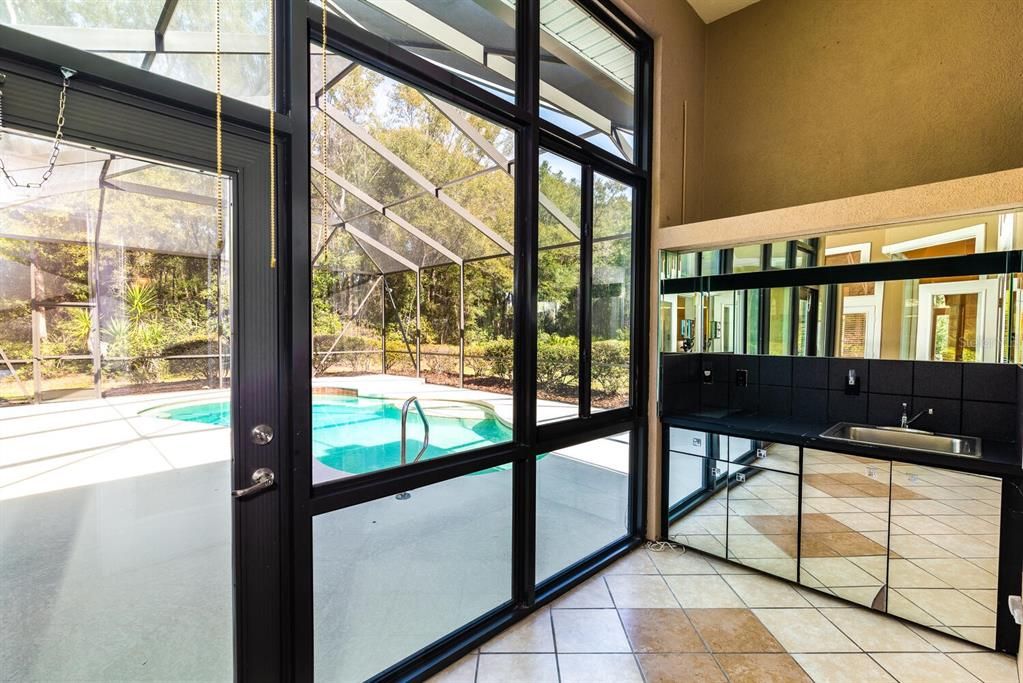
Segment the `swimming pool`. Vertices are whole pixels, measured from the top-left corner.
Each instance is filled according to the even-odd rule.
[[[313,455],[324,465],[349,474],[360,474],[400,465],[400,431],[401,407],[396,402],[377,398],[338,396],[316,396],[313,401]],[[511,440],[513,431],[489,410],[474,404],[450,401],[427,401],[422,401],[430,426],[429,446],[421,459],[430,459]],[[225,426],[230,425],[230,403],[218,402],[156,408],[146,413],[155,417]],[[418,415],[412,407],[407,420],[407,458],[412,461],[422,446],[423,428]]]

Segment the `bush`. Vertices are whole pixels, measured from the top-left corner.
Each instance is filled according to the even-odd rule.
[[[380,341],[379,337],[346,336],[338,340],[336,334],[323,334],[314,336],[313,346],[315,351],[314,358],[314,368],[318,374],[333,368],[341,372],[364,373],[374,370],[379,371],[379,363]],[[326,354],[333,348],[333,353]]]
[[[492,375],[510,381],[512,378],[514,366],[514,348],[512,339],[502,338],[483,344],[483,356],[489,366],[489,370]]]
[[[594,384],[600,386],[604,392],[612,395],[621,393],[628,383],[630,362],[630,347],[628,342],[617,340],[606,340],[592,343],[591,376]]]
[[[556,335],[542,335],[538,342],[537,355],[537,380],[539,385],[546,388],[553,388],[565,386],[574,386],[578,385],[579,349],[578,339],[573,336],[563,337]]]

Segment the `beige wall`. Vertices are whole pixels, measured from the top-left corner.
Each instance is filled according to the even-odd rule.
[[[1021,0],[763,0],[707,26],[704,188],[702,219],[716,218],[892,189],[1023,166],[1023,9]]]

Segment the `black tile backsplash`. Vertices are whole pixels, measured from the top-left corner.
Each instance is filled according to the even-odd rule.
[[[771,416],[786,417],[792,415],[792,395],[793,389],[789,386],[779,386],[762,384],[760,387],[760,407],[759,414]]]
[[[867,421],[868,407],[868,394],[864,393],[857,395],[849,395],[841,390],[829,390],[828,395],[828,422],[852,422],[863,423]]]
[[[963,369],[964,364],[949,362],[937,362],[913,361],[914,386],[913,395],[918,396],[958,399],[962,397]],[[1006,372],[1013,366],[1003,366]]]
[[[792,371],[793,359],[790,357],[778,356],[760,356],[760,384],[764,385],[787,386],[792,386]]]
[[[793,363],[792,372],[792,387],[824,389],[828,389],[828,358],[805,358]]]
[[[911,426],[932,431],[971,435],[998,441],[1023,441],[1023,422],[1020,418],[1018,396],[1023,395],[1023,369],[1007,364],[865,360],[720,354],[663,354],[661,412],[671,414],[725,410],[776,417],[792,417],[815,423],[846,421],[898,426],[904,401],[910,416],[932,408],[935,414],[920,416]],[[844,391],[849,369],[854,369],[860,381],[860,393],[852,396]],[[747,371],[747,386],[736,386],[736,370]],[[703,383],[702,370],[711,369],[712,383]]]
[[[1016,402],[1016,380],[1015,373],[1006,372],[1006,367],[993,364],[963,364],[962,397],[964,401],[992,401],[1005,403]]]
[[[880,360],[870,360],[868,364],[871,384],[870,389],[871,393],[889,394],[909,396],[913,393],[913,363],[904,361]]]

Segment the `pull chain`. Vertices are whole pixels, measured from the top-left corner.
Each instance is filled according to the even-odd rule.
[[[327,89],[327,40],[326,36],[327,26],[327,1],[323,0],[321,4],[321,37],[321,74],[322,78],[321,89],[321,161],[325,172],[328,164],[327,151],[327,140],[328,132],[327,119],[324,109],[326,105]],[[321,197],[321,231],[320,250],[325,249],[327,240],[329,235],[327,223],[328,219],[328,202],[326,173],[322,173],[320,191]]]
[[[276,253],[276,152],[275,127],[275,109],[276,105],[275,94],[275,0],[269,0],[269,88],[270,92],[269,109],[269,180],[270,184],[269,191],[270,269],[275,269],[277,260]]]
[[[61,67],[62,85],[58,101],[58,112],[56,122],[56,130],[47,167],[38,182],[19,183],[7,170],[0,156],[0,172],[12,188],[39,189],[49,180],[53,173],[57,162],[63,140],[63,130],[65,119],[66,98],[70,79],[78,72],[66,67]],[[3,113],[2,107],[3,89],[6,79],[6,74],[0,72],[0,139],[2,139]]]
[[[223,154],[222,131],[222,66],[221,43],[221,7],[220,0],[216,0],[215,9],[215,59],[216,85],[215,94],[216,112],[215,116],[216,136],[216,250],[218,254],[223,251],[224,243],[224,208],[223,185]]]

